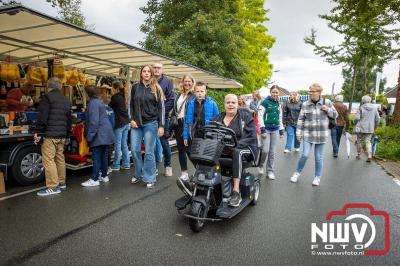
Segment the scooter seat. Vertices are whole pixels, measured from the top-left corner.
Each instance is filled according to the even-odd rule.
[[[220,158],[219,159],[219,163],[222,168],[231,169],[232,167],[232,158],[224,157]],[[252,166],[252,161],[248,162],[249,161],[246,161],[242,162],[242,168],[244,169]]]

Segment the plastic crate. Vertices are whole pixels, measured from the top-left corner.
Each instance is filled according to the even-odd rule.
[[[215,164],[220,157],[224,148],[224,144],[220,141],[214,139],[210,139],[194,138],[191,145],[190,156],[190,157],[192,161],[201,162],[209,164]]]

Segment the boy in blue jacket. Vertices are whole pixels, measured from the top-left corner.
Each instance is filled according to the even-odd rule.
[[[219,114],[218,106],[214,100],[210,97],[206,96],[207,90],[205,83],[198,82],[195,86],[195,98],[191,99],[187,106],[186,115],[183,134],[184,143],[185,147],[189,145],[189,140],[195,137],[202,137],[202,131],[201,129],[211,121],[213,117]]]

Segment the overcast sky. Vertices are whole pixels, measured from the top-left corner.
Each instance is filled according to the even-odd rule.
[[[317,31],[318,41],[324,44],[331,44],[336,43],[341,39],[338,35],[327,27],[325,21],[318,18],[318,14],[323,14],[329,12],[332,3],[327,0],[266,0],[265,6],[269,11],[268,16],[270,20],[266,23],[270,34],[276,37],[276,42],[271,51],[270,60],[274,67],[275,72],[271,80],[275,83],[289,90],[307,89],[312,82],[319,82],[324,88],[324,93],[330,93],[332,85],[335,82],[335,91],[339,92],[343,82],[341,71],[341,66],[332,66],[313,54],[312,47],[304,43],[303,38],[310,33],[310,29],[314,27]],[[94,24],[96,32],[110,37],[120,41],[135,45],[144,38],[144,34],[140,32],[139,28],[146,16],[138,9],[146,4],[147,0],[82,0],[82,11],[86,19],[87,24]],[[20,0],[24,5],[53,16],[57,16],[57,11],[44,0]],[[399,59],[385,66],[383,76],[387,78],[389,87],[395,86],[398,77]]]

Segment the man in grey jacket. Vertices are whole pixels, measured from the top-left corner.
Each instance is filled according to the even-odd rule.
[[[357,159],[361,159],[361,153],[362,145],[364,142],[367,149],[367,156],[368,154],[367,162],[371,162],[372,156],[371,137],[375,130],[378,126],[380,117],[376,106],[371,103],[371,97],[368,95],[364,95],[361,100],[361,104],[362,104],[357,112],[356,120],[358,121],[355,127],[355,132],[357,135]]]

